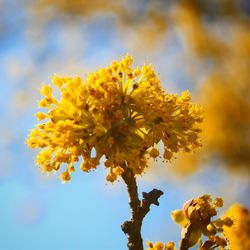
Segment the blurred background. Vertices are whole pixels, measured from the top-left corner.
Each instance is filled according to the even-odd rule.
[[[138,178],[140,192],[158,188],[164,191],[165,195],[161,198],[159,207],[153,207],[145,220],[142,233],[145,241],[178,241],[180,237],[180,228],[171,221],[170,211],[181,208],[183,203],[187,200],[205,193],[225,197],[225,210],[233,203],[238,202],[249,208],[250,176],[250,28],[250,2],[246,0],[153,0],[115,0],[53,0],[0,0],[0,135],[0,192],[1,196],[0,215],[0,235],[1,249],[7,250],[52,249],[70,250],[93,249],[126,250],[126,238],[119,227],[129,216],[128,197],[122,181],[112,184],[105,181],[106,172],[102,164],[97,171],[88,174],[78,171],[69,184],[62,184],[59,178],[42,174],[34,162],[36,152],[27,148],[24,142],[30,129],[37,123],[34,114],[38,111],[39,89],[42,82],[47,83],[54,74],[86,77],[88,73],[102,67],[108,66],[112,60],[120,60],[127,52],[135,58],[134,66],[152,63],[161,80],[162,85],[167,92],[180,93],[188,88],[194,101],[204,106],[205,114],[203,125],[203,148],[192,154],[180,154],[168,164],[150,161],[150,167],[143,176]]]

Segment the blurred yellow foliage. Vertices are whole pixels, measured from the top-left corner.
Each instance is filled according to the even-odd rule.
[[[199,169],[199,165],[213,159],[217,159],[221,160],[226,168],[235,173],[249,173],[250,161],[250,85],[249,81],[250,77],[249,62],[250,64],[250,38],[247,34],[247,27],[241,27],[233,33],[230,42],[230,49],[223,53],[225,57],[220,58],[218,64],[216,63],[206,78],[196,90],[196,97],[203,106],[205,110],[205,121],[203,124],[203,149],[194,155],[187,155],[178,158],[176,162],[177,168],[177,172],[186,173]]]
[[[229,250],[249,250],[250,248],[250,213],[248,209],[243,206],[239,204],[233,204],[224,215],[225,217],[229,217],[233,219],[234,224],[232,227],[228,228],[229,227],[224,227],[224,233],[227,238],[229,241]]]
[[[203,124],[203,142],[204,146],[201,152],[194,155],[188,155],[183,158],[179,158],[176,164],[181,167],[177,171],[193,172],[199,168],[198,164],[205,163],[207,160],[220,159],[228,169],[238,172],[249,173],[250,161],[250,82],[249,84],[250,74],[249,66],[250,60],[250,38],[248,34],[250,26],[249,20],[240,6],[238,1],[221,1],[215,4],[215,1],[211,1],[211,7],[220,6],[213,17],[213,21],[209,21],[205,22],[204,16],[208,14],[205,10],[210,10],[209,5],[205,3],[201,4],[200,1],[181,1],[184,3],[178,10],[177,19],[180,26],[186,30],[187,43],[193,46],[195,52],[203,58],[209,56],[212,61],[210,69],[206,71],[203,80],[196,90],[197,98],[204,107],[206,120]],[[215,32],[217,23],[220,29]],[[181,168],[185,165],[185,169]]]
[[[230,83],[218,77],[213,77],[209,83],[203,86],[201,92],[206,93],[204,97],[203,104],[205,105],[206,115],[206,121],[203,125],[204,137],[204,143],[205,147],[203,151],[207,150],[212,156],[216,156],[223,160],[228,167],[237,171],[243,169],[249,171],[250,163],[250,101],[250,86],[245,82],[241,82],[247,84],[245,85],[235,84],[234,79]]]
[[[42,11],[56,11],[57,9],[59,16],[56,17],[59,18],[66,14],[71,15],[76,15],[86,17],[92,17],[100,12],[116,12],[118,15],[124,5],[124,1],[122,0],[112,1],[92,0],[94,1],[80,0],[75,1],[65,0],[56,0],[52,1],[48,0],[41,0],[36,3],[36,7],[41,9],[39,10]]]
[[[133,37],[137,37],[133,43],[136,48],[140,49],[142,45],[141,39],[143,39],[143,45],[151,48],[152,50],[160,41],[160,37],[166,33],[167,27],[167,13],[161,9],[167,10],[164,2],[160,1],[150,1],[146,5],[144,1],[131,1],[119,0],[115,1],[111,0],[95,0],[91,1],[83,0],[76,1],[66,0],[57,0],[53,1],[45,0],[40,0],[33,5],[33,10],[37,19],[45,23],[51,20],[68,20],[71,18],[76,21],[85,19],[92,20],[96,20],[102,16],[111,18],[116,25],[118,33],[121,29],[127,33],[131,32]]]
[[[120,0],[116,1],[108,0],[104,1],[100,0],[94,0],[90,2],[86,0],[73,1],[69,0],[57,0],[53,1],[45,0],[39,0],[33,7],[37,19],[43,19],[47,21],[54,19],[62,20],[68,17],[74,18],[75,20],[88,19],[94,20],[102,16],[114,18],[114,24],[119,28],[126,29],[126,33],[133,32],[133,36],[138,36],[136,47],[138,50],[142,45],[147,45],[152,49],[161,43],[162,37],[174,30],[181,30],[181,36],[186,44],[198,55],[202,56],[223,57],[226,50],[228,49],[227,42],[223,36],[217,32],[216,27],[221,27],[225,24],[231,23],[234,25],[244,25],[249,22],[244,9],[245,1],[241,2],[237,0],[226,0],[218,1],[214,0],[208,1],[197,0],[191,1],[186,0],[176,1],[164,1],[160,0],[150,1],[145,1],[141,0],[135,1],[128,1]],[[128,36],[129,40],[132,37]]]

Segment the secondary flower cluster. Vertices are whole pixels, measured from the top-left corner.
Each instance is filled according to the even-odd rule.
[[[147,165],[148,156],[155,158],[159,156],[159,152],[156,146],[161,140],[164,146],[164,159],[170,160],[174,153],[182,149],[189,151],[200,146],[199,131],[197,126],[201,121],[201,108],[190,102],[190,94],[186,91],[180,96],[164,92],[159,85],[159,81],[151,65],[147,65],[134,69],[130,67],[133,61],[132,57],[126,56],[119,62],[113,61],[109,67],[101,69],[94,73],[90,74],[86,81],[78,77],[64,77],[56,76],[52,77],[52,83],[58,87],[61,93],[61,97],[58,101],[53,94],[52,85],[44,85],[41,90],[43,97],[39,103],[39,107],[48,109],[48,112],[39,112],[35,115],[39,121],[43,121],[32,130],[27,140],[27,144],[32,148],[39,147],[43,149],[37,156],[37,163],[42,170],[46,172],[57,171],[65,165],[61,175],[62,181],[70,181],[71,173],[75,171],[75,163],[82,159],[80,169],[86,172],[96,168],[99,164],[101,157],[105,155],[105,166],[111,170],[106,180],[113,182],[128,167],[133,169],[134,174],[141,174]]]
[[[171,215],[174,221],[179,224],[182,228],[182,239],[180,244],[184,247],[189,248],[195,246],[199,241],[200,243],[199,250],[210,250],[219,247],[219,249],[223,249],[227,246],[227,242],[223,235],[225,227],[230,227],[233,225],[233,221],[229,217],[221,218],[214,220],[211,218],[217,215],[217,208],[222,207],[223,205],[223,200],[220,198],[216,198],[213,202],[210,195],[204,195],[200,197],[192,200],[185,203],[183,210],[177,210],[173,211]],[[202,235],[208,239],[203,243],[201,240]]]

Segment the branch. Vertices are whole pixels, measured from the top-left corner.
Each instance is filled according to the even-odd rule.
[[[131,218],[129,221],[125,221],[121,227],[124,233],[128,235],[128,246],[129,250],[143,250],[143,241],[141,236],[141,232],[142,222],[147,213],[150,211],[151,203],[158,206],[159,204],[158,200],[163,193],[162,191],[155,189],[148,193],[143,192],[143,198],[142,202],[138,197],[138,191],[135,176],[132,169],[126,168],[122,176],[123,179],[126,184],[129,197],[129,203],[131,211]]]
[[[140,205],[140,201],[138,197],[138,193],[136,179],[134,175],[133,170],[129,168],[127,168],[122,175],[122,177],[124,181],[126,184],[129,197],[129,203],[131,210],[131,219],[132,219],[136,218],[139,211]]]
[[[143,197],[143,199],[141,203],[141,208],[140,213],[142,217],[142,220],[150,210],[150,206],[153,204],[157,206],[159,206],[159,204],[158,200],[163,193],[162,191],[157,189],[154,189],[148,193],[144,192],[142,193]]]

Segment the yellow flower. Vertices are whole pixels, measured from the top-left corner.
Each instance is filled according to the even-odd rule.
[[[172,219],[178,224],[182,227],[182,238],[181,243],[183,247],[189,248],[195,246],[201,239],[202,235],[209,239],[201,245],[199,249],[204,250],[214,249],[216,247],[223,247],[227,245],[226,241],[223,234],[224,230],[224,227],[230,228],[233,223],[232,219],[228,217],[224,218],[220,218],[216,220],[212,220],[217,214],[217,208],[223,206],[223,198],[217,198],[213,201],[210,195],[203,195],[201,197],[187,201],[183,206],[183,210],[176,210],[171,213]]]
[[[141,174],[147,166],[147,160],[148,156],[155,158],[159,156],[157,145],[161,140],[165,148],[163,156],[166,160],[170,160],[176,152],[181,150],[190,151],[201,145],[197,128],[202,119],[201,114],[201,108],[190,102],[190,96],[188,92],[184,92],[180,97],[175,94],[168,94],[160,87],[158,79],[151,65],[145,65],[140,69],[130,67],[133,61],[132,57],[127,55],[119,62],[113,62],[110,66],[90,74],[86,82],[79,77],[66,77],[54,76],[51,81],[61,91],[61,97],[58,101],[53,95],[53,88],[49,85],[43,85],[41,93],[44,97],[39,103],[40,107],[49,108],[47,113],[37,112],[38,121],[48,117],[48,122],[39,125],[32,130],[27,140],[27,144],[32,148],[37,147],[43,148],[51,153],[50,161],[38,161],[38,165],[43,169],[49,164],[54,171],[58,171],[65,162],[67,169],[82,157],[81,169],[86,172],[96,168],[102,156],[106,157],[105,167],[114,167],[114,172],[106,178],[112,182],[120,175],[125,168],[132,168],[135,174]],[[65,171],[62,175],[63,182],[71,179]]]

